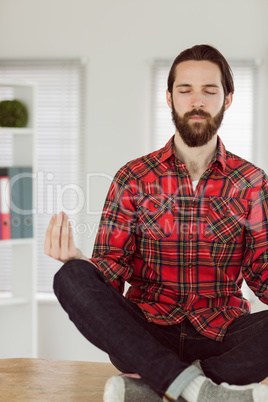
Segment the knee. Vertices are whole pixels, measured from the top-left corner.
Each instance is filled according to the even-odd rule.
[[[95,283],[97,278],[102,275],[97,269],[90,261],[80,260],[70,260],[65,263],[55,275],[53,283],[53,288],[55,295],[59,298],[62,293],[68,293],[69,295],[76,294],[78,289],[87,283]]]
[[[54,277],[53,284],[53,289],[56,296],[60,296],[59,295],[63,289],[65,289],[69,288],[72,283],[74,279],[75,273],[79,268],[79,260],[71,260],[67,262],[58,270]]]
[[[120,372],[125,373],[132,374],[136,373],[125,363],[122,363],[119,359],[115,358],[110,355],[109,354],[109,358],[111,362]]]

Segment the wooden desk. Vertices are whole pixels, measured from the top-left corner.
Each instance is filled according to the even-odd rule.
[[[37,359],[5,359],[0,361],[0,402],[7,402],[102,402],[104,385],[106,381],[110,376],[120,374],[110,363],[95,363],[83,362],[61,361]],[[268,377],[265,382],[268,386]]]
[[[26,359],[6,359],[0,360],[0,401],[3,402],[60,402],[102,402],[104,385],[107,379],[111,376],[119,373],[111,364],[107,363],[74,362],[70,361],[61,361],[37,359]]]

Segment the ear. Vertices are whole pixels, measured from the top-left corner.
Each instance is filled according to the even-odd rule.
[[[233,93],[229,93],[225,98],[225,111],[231,106],[233,99]]]
[[[172,95],[168,90],[167,88],[166,93],[166,98],[168,106],[172,109]]]

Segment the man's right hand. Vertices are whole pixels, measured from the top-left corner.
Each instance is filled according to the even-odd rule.
[[[88,261],[88,258],[83,255],[81,251],[75,245],[73,237],[72,229],[68,220],[67,216],[63,211],[57,215],[53,215],[51,219],[46,232],[45,239],[44,248],[45,254],[55,259],[65,263],[69,260],[74,259],[83,259]]]

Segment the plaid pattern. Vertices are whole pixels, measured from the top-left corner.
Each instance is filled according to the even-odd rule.
[[[194,193],[191,179],[185,165],[179,161],[175,153],[173,136],[165,147],[156,152],[130,162],[118,171],[112,183],[106,200],[91,260],[105,275],[115,288],[123,293],[125,280],[131,284],[125,296],[140,306],[149,321],[162,325],[177,324],[187,317],[198,331],[209,338],[221,341],[228,326],[235,318],[249,313],[250,305],[242,296],[241,288],[243,277],[255,293],[263,302],[268,304],[268,246],[268,193],[267,178],[264,172],[250,163],[226,151],[222,141],[218,137],[218,149],[206,172],[202,176]]]

